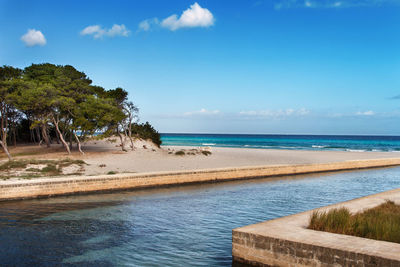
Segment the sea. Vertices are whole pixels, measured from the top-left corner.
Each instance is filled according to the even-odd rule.
[[[379,152],[400,152],[400,136],[370,136],[364,135],[360,136],[352,135],[285,135],[267,134],[263,135],[247,134],[191,134],[161,133],[162,145],[167,146],[197,146],[243,148],[266,149],[278,149],[301,150],[319,150],[342,151],[364,152],[368,151]]]

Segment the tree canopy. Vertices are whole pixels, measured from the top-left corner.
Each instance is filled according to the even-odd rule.
[[[81,141],[90,135],[100,133],[106,136],[115,134],[120,136],[122,149],[125,150],[122,134],[131,139],[131,147],[133,147],[132,134],[132,129],[136,124],[138,109],[132,102],[128,101],[128,92],[120,87],[107,90],[99,85],[94,85],[86,74],[69,65],[56,65],[48,63],[42,64],[33,64],[22,70],[9,66],[0,67],[0,102],[1,128],[0,144],[7,155],[12,159],[7,146],[13,138],[15,146],[21,136],[29,136],[31,142],[45,143],[49,147],[54,139],[57,143],[61,142],[68,154],[74,141],[78,144],[79,150],[82,154]],[[29,135],[21,132],[29,130]]]

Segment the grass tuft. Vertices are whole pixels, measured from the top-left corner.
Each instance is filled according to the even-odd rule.
[[[180,156],[186,155],[184,154],[186,153],[182,150],[175,152],[175,155]]]
[[[4,171],[12,169],[17,169],[24,168],[26,167],[28,163],[27,161],[19,160],[13,160],[9,161],[0,165],[0,171]]]
[[[308,228],[310,229],[329,232],[356,236],[378,240],[400,243],[400,205],[396,205],[393,201],[386,201],[386,202],[376,207],[360,213],[352,214],[347,208],[333,209],[327,212],[320,212],[316,211],[312,214]]]
[[[3,172],[0,175],[0,179],[6,179],[11,178],[13,173],[17,171],[23,171],[18,175],[13,174],[16,177],[28,179],[37,177],[46,176],[52,176],[61,175],[63,168],[75,164],[81,166],[87,163],[81,160],[74,160],[67,158],[68,159],[56,160],[37,160],[33,159],[21,160],[14,160],[6,162],[0,165],[0,172]],[[45,165],[45,167],[37,169],[35,165]],[[25,169],[28,165],[34,165],[26,169]]]
[[[206,156],[213,154],[209,151],[203,150],[202,150],[201,153]]]

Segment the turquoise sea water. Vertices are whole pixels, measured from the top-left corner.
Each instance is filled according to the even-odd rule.
[[[400,187],[400,167],[372,170],[298,176],[238,181],[215,184],[201,184],[158,189],[130,191],[110,193],[7,202],[0,203],[0,266],[172,266],[210,266],[221,267],[231,266],[231,229],[238,227],[296,213],[318,207]]]
[[[393,152],[400,151],[400,136],[347,136],[325,135],[245,135],[223,134],[162,134],[163,145],[186,146],[210,146],[227,147],[250,148],[277,149],[315,150],[329,150],[352,151],[389,151]]]

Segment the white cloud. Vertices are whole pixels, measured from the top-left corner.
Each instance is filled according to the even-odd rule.
[[[371,116],[375,115],[375,112],[371,110],[367,111],[361,112],[356,112],[356,115],[359,116]]]
[[[140,22],[138,26],[138,30],[141,31],[149,31],[150,29],[150,25],[149,20],[145,20],[141,22]]]
[[[339,8],[362,7],[386,6],[396,5],[400,5],[400,0],[344,0],[340,1],[336,0],[276,0],[274,3],[276,9],[293,8]]]
[[[206,115],[204,116],[215,115],[220,114],[220,111],[218,110],[208,110],[204,108],[203,108],[198,111],[186,112],[185,111],[184,116],[204,115],[202,116]]]
[[[33,29],[29,29],[26,34],[24,34],[21,38],[21,39],[25,44],[26,46],[30,47],[38,45],[43,46],[47,43],[45,42],[47,42],[45,37],[41,31]]]
[[[150,31],[153,25],[157,25],[159,24],[159,20],[157,18],[153,18],[151,19],[147,19],[140,22],[138,26],[138,30],[136,31]]]
[[[163,27],[174,31],[181,28],[190,27],[208,27],[214,25],[215,20],[213,14],[207,9],[201,7],[196,1],[191,7],[184,11],[179,18],[176,14],[170,16],[161,21],[161,26]]]
[[[312,3],[309,1],[305,1],[305,6],[308,7],[312,7]]]
[[[124,24],[119,25],[115,24],[114,24],[110,30],[108,30],[107,35],[111,37],[118,36],[122,36],[126,37],[129,36],[130,32],[125,26]]]
[[[88,26],[81,31],[80,34],[83,35],[92,35],[95,39],[102,38],[105,36],[108,37],[112,37],[119,36],[128,37],[130,33],[130,32],[126,27],[124,24],[118,25],[119,24],[114,24],[111,29],[103,28],[99,25],[94,25]]]
[[[158,18],[147,19],[140,22],[138,26],[138,32],[143,31],[147,31],[151,30],[155,26],[160,26],[169,30],[174,31],[183,28],[205,27],[209,27],[214,25],[215,19],[212,13],[206,8],[202,7],[196,2],[178,16],[179,15],[174,14],[160,21]]]
[[[251,117],[270,118],[278,118],[293,117],[297,116],[297,117],[301,116],[305,116],[311,113],[310,112],[310,111],[304,108],[297,109],[297,110],[289,108],[290,109],[280,110],[263,110],[253,111],[255,110],[249,111],[243,111],[239,112],[239,115],[247,117]]]

